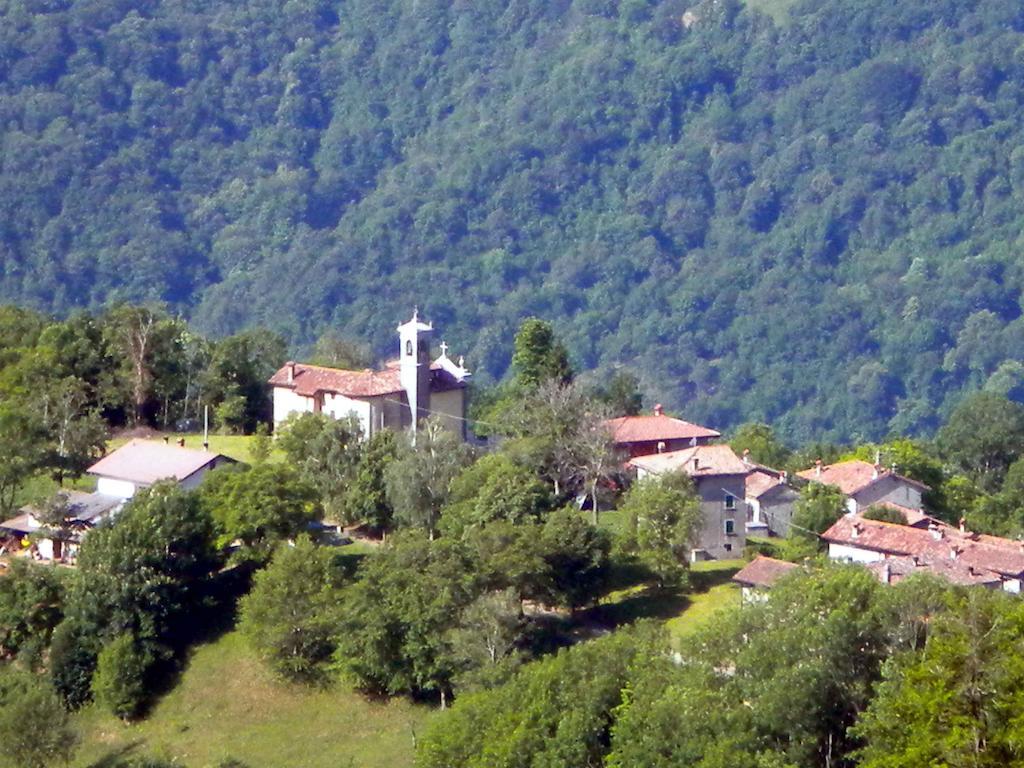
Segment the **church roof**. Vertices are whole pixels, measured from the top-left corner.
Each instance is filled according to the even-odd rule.
[[[270,378],[269,383],[273,386],[293,389],[299,396],[312,397],[319,392],[328,392],[354,398],[365,398],[400,394],[405,392],[400,380],[400,368],[395,363],[388,363],[386,369],[379,371],[366,370],[352,371],[299,363],[287,363]],[[437,392],[465,387],[465,383],[450,373],[439,362],[431,363],[431,390]],[[295,370],[290,374],[290,367]]]

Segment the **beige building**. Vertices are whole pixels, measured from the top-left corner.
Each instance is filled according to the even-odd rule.
[[[276,372],[269,382],[273,389],[273,419],[276,427],[294,413],[322,413],[337,419],[352,415],[358,419],[364,436],[369,437],[382,429],[415,430],[418,423],[429,416],[438,415],[446,427],[465,438],[466,392],[470,375],[462,359],[451,360],[446,343],[440,343],[440,355],[432,361],[430,355],[430,344],[434,331],[432,326],[419,320],[415,312],[412,319],[398,327],[399,357],[387,363],[382,370],[353,371],[289,362]]]

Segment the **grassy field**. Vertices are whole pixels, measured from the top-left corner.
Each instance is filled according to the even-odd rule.
[[[737,610],[740,605],[740,589],[729,580],[746,562],[741,560],[711,561],[694,564],[691,575],[693,588],[687,599],[687,603],[679,614],[669,619],[666,623],[673,640],[676,644],[706,623],[710,617],[721,611]]]
[[[312,690],[290,686],[275,681],[235,631],[197,649],[176,687],[159,702],[147,720],[128,726],[90,706],[76,717],[84,740],[74,765],[78,768],[109,768],[121,758],[149,756],[189,768],[212,768],[230,757],[250,768],[348,768],[400,768],[413,765],[413,737],[435,713],[428,707],[411,704],[402,698],[379,704],[345,689]]]

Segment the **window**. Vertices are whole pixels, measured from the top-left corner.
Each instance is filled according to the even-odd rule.
[[[731,552],[732,550],[732,544],[730,543],[725,543],[723,547],[723,549],[727,552]]]
[[[413,355],[413,345],[412,340],[406,340],[405,353],[408,357]]]
[[[730,510],[736,510],[736,497],[731,494],[726,493],[725,497],[724,502],[725,509]]]
[[[726,535],[735,535],[735,521],[732,519],[726,519],[724,522],[724,531]]]

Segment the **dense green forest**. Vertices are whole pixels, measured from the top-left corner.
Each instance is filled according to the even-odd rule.
[[[930,433],[966,391],[987,388],[1016,397],[1024,387],[1024,327],[1019,303],[1024,277],[1016,252],[1024,220],[1024,125],[1024,8],[1010,0],[861,1],[803,0],[775,20],[734,0],[475,0],[227,2],[1,0],[0,10],[0,299],[58,312],[120,300],[164,302],[215,336],[263,325],[302,346],[330,329],[388,352],[395,323],[418,302],[486,381],[504,375],[512,332],[528,313],[553,320],[579,369],[634,369],[649,396],[683,408],[689,417],[727,428],[746,420],[767,421],[791,441]]]

